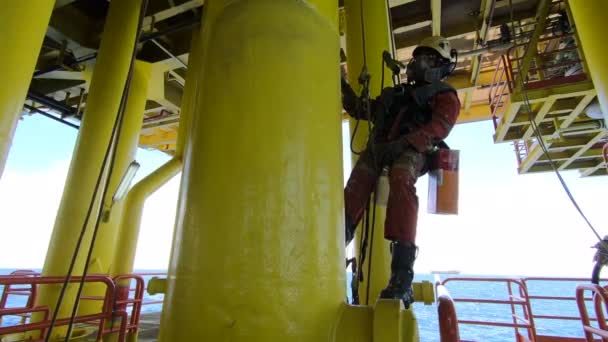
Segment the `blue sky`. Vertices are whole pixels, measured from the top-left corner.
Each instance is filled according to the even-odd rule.
[[[593,250],[588,247],[595,243],[595,238],[570,203],[554,174],[517,175],[515,157],[512,144],[493,145],[491,122],[457,125],[448,139],[450,146],[461,151],[460,187],[460,213],[456,216],[426,215],[427,177],[421,178],[417,184],[420,201],[420,212],[418,232],[419,256],[416,266],[418,272],[442,269],[458,269],[465,273],[488,274],[565,275],[587,276],[591,272]],[[0,250],[0,267],[25,267],[40,268],[43,262],[76,137],[78,131],[35,114],[20,121],[4,174],[0,180],[0,222],[3,246]],[[137,268],[165,269],[168,262],[175,212],[179,177],[176,177],[151,197],[146,204],[135,264]],[[608,234],[604,197],[608,192],[607,178],[580,178],[577,172],[567,172],[563,175],[580,204],[601,235]],[[169,159],[163,153],[139,149],[137,159],[142,166],[136,178],[140,179]],[[346,156],[345,168],[351,167]]]

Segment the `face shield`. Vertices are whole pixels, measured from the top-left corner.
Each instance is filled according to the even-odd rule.
[[[414,56],[407,65],[406,74],[409,81],[432,83],[436,81],[440,81],[443,77],[442,76],[440,57],[435,54],[420,53]]]

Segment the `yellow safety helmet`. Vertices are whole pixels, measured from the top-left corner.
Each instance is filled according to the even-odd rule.
[[[446,38],[439,36],[426,37],[428,38],[423,39],[413,52],[414,57],[422,48],[427,48],[431,49],[435,51],[442,57],[452,63],[454,63],[456,58],[456,50],[451,48],[451,44]]]

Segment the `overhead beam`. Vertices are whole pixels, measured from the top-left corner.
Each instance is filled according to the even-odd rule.
[[[401,34],[409,32],[418,30],[427,26],[432,25],[433,21],[431,20],[425,20],[411,25],[403,26],[393,30],[394,35],[395,34]]]
[[[475,105],[472,105],[466,113],[462,108],[460,114],[457,121],[457,124],[471,123],[474,122],[490,120],[491,118],[491,110],[489,104],[479,104]]]
[[[533,117],[534,123],[538,126],[548,113],[557,99],[553,96],[549,96],[540,109]],[[521,140],[527,140],[531,138],[534,132],[532,124],[530,124],[523,136]]]
[[[466,70],[458,70],[449,77],[446,82],[459,91],[463,91],[469,89],[475,89],[482,86],[486,86],[491,84],[493,80],[494,76],[494,70],[488,70],[480,72],[478,76],[477,82],[477,86],[471,82],[471,75],[470,71]]]
[[[148,135],[141,135],[139,139],[139,146],[146,148],[150,148],[162,145],[167,145],[176,143],[177,137],[177,131],[173,130],[169,131],[163,131],[157,130],[154,134]]]
[[[591,176],[600,169],[604,167],[606,167],[606,163],[603,161],[593,167],[582,170],[581,171],[581,177],[586,177]]]
[[[152,29],[154,24],[163,21],[180,14],[200,7],[204,5],[204,0],[193,0],[182,3],[184,4],[177,5],[144,18],[143,26],[144,30],[148,31]]]
[[[395,44],[397,49],[405,48],[416,45],[419,41],[428,36],[429,31],[420,30],[414,34],[395,34]],[[445,37],[452,37],[461,35],[472,32],[475,30],[474,22],[461,23],[463,22],[450,25],[449,26],[443,25],[442,30],[442,35]],[[396,30],[404,26],[412,25],[418,22],[426,20],[432,20],[432,18],[424,14],[414,14],[410,16],[401,17],[393,15],[393,19],[394,29]],[[536,9],[527,9],[520,11],[514,12],[514,20],[520,20],[534,17],[536,13]],[[491,24],[494,26],[498,26],[502,24],[511,22],[510,16],[507,13],[506,15],[496,16]]]
[[[571,164],[577,161],[577,159],[603,138],[605,137],[607,132],[606,131],[602,131],[599,133],[594,137],[590,140],[581,148],[569,159],[559,166],[559,170],[563,170],[567,168]]]

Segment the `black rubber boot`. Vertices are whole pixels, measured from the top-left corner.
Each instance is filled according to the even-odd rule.
[[[353,223],[353,222],[346,214],[345,219],[345,245],[348,246],[348,245],[353,239],[354,238],[357,225]]]
[[[380,298],[391,299],[401,299],[403,302],[405,307],[409,309],[409,305],[414,301],[412,286],[412,283],[414,275],[413,267],[418,248],[413,244],[406,244],[398,242],[392,242],[391,276],[388,286],[380,293]]]

